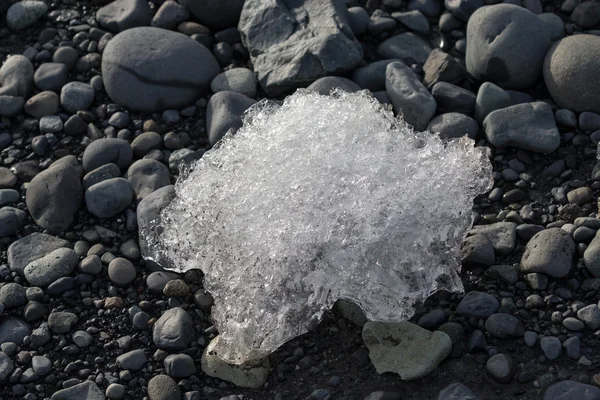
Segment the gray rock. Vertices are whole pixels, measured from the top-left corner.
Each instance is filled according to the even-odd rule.
[[[495,381],[502,384],[506,384],[511,382],[516,372],[516,366],[514,361],[509,355],[503,354],[496,354],[488,359],[486,363],[486,373]]]
[[[557,337],[551,336],[545,336],[540,341],[540,346],[545,356],[549,360],[554,360],[558,358],[562,353],[562,346],[560,341]]]
[[[0,382],[4,381],[13,371],[14,369],[14,364],[13,362],[7,354],[3,352],[0,352]]]
[[[133,199],[134,191],[129,181],[123,178],[112,178],[93,185],[85,193],[85,201],[88,211],[99,218],[111,218],[117,215],[126,209],[130,204]]]
[[[74,314],[70,312],[65,312],[61,311],[59,312],[53,312],[49,315],[48,320],[48,325],[51,330],[56,333],[61,334],[69,333],[74,325],[78,322],[78,317]]]
[[[137,207],[137,221],[140,235],[142,235],[145,231],[151,227],[151,222],[157,218],[162,210],[176,197],[173,185],[169,185],[161,188],[153,192],[142,200]],[[143,257],[150,254],[148,244],[144,239],[140,243],[140,250]],[[150,265],[150,267],[156,269],[158,265],[147,260],[146,263]]]
[[[488,317],[485,323],[485,329],[493,336],[500,339],[515,338],[519,338],[523,336],[525,330],[519,319],[509,314],[503,313],[496,313]]]
[[[392,62],[402,60],[396,59],[391,59],[387,60],[382,60],[371,63],[363,67],[361,67],[355,70],[352,75],[352,80],[358,84],[358,86],[371,91],[376,92],[385,90],[386,72],[387,66]]]
[[[467,76],[467,72],[464,66],[457,60],[440,49],[434,49],[429,55],[423,67],[424,74],[423,83],[426,87],[430,88],[438,82],[446,82],[454,84],[460,84]]]
[[[51,400],[105,400],[106,398],[104,394],[98,386],[93,381],[87,380],[86,381],[56,392],[52,395]]]
[[[169,376],[176,378],[186,378],[196,373],[196,369],[193,358],[186,354],[173,354],[166,357],[164,361],[165,371]]]
[[[4,315],[6,316],[0,316],[0,345],[9,342],[15,343],[19,345],[23,342],[23,338],[31,334],[31,328],[29,324],[22,319],[18,317]]]
[[[87,173],[83,178],[83,186],[84,190],[88,189],[95,184],[112,178],[120,177],[121,173],[120,168],[115,164],[109,163],[95,169]]]
[[[40,133],[44,134],[49,133],[60,133],[63,129],[63,122],[59,116],[45,116],[40,119],[39,124],[39,129]]]
[[[433,118],[429,123],[427,127],[428,131],[439,133],[441,138],[457,138],[466,135],[471,139],[475,139],[479,132],[479,125],[474,119],[461,113],[452,112],[439,115]]]
[[[463,384],[459,382],[455,382],[447,386],[443,389],[440,392],[437,400],[478,400],[471,390]]]
[[[461,263],[479,266],[492,266],[495,262],[495,255],[494,248],[490,240],[485,236],[481,234],[466,237],[461,246]]]
[[[592,29],[596,27],[600,22],[600,5],[595,2],[583,2],[575,7],[575,8],[571,14],[571,21],[572,21],[579,26],[584,29]]]
[[[418,130],[424,130],[434,115],[437,107],[436,102],[432,96],[412,70],[404,64],[400,62],[393,62],[388,65],[386,71],[386,90],[394,106],[394,111],[402,116],[407,123],[412,125]]]
[[[381,58],[394,59],[399,59],[406,64],[409,65],[413,64],[424,65],[429,56],[432,51],[432,47],[427,41],[412,33],[401,33],[390,38],[381,43],[378,48],[378,53]]]
[[[244,4],[244,0],[221,0],[216,2],[209,0],[178,0],[180,4],[186,7],[190,12],[201,24],[210,28],[219,30],[230,27],[236,26],[240,20],[240,15]]]
[[[52,58],[53,62],[58,63],[62,63],[66,65],[69,70],[73,70],[75,67],[79,58],[79,54],[77,49],[70,47],[66,46],[64,47],[59,47],[54,53]]]
[[[45,321],[37,328],[31,332],[31,341],[36,347],[42,346],[52,339],[51,337],[48,325]]]
[[[512,222],[500,222],[488,225],[481,225],[473,227],[469,233],[470,235],[481,234],[487,237],[491,242],[497,254],[503,256],[511,255],[514,250],[516,243],[516,230],[517,224]]]
[[[15,235],[18,231],[22,229],[27,219],[27,214],[23,211],[19,209],[12,207],[7,206],[0,208],[0,237],[3,237]]]
[[[9,7],[6,16],[6,22],[9,28],[14,31],[22,30],[32,25],[48,12],[48,6],[43,1],[29,0],[26,0],[17,2]]]
[[[346,5],[338,1],[304,0],[294,3],[293,7],[301,6],[302,12],[298,13],[292,9],[292,4],[281,2],[267,2],[260,0],[245,0],[238,27],[243,43],[248,50],[259,82],[268,96],[276,96],[290,92],[297,88],[306,86],[321,77],[351,71],[362,62],[362,48],[355,39],[347,19]]]
[[[252,98],[256,95],[257,87],[257,81],[254,72],[246,68],[234,68],[223,72],[214,78],[211,83],[211,89],[214,94],[223,91],[230,91],[242,94],[248,97]]]
[[[431,332],[407,321],[396,323],[374,322],[369,321],[363,326],[362,338],[369,351],[369,356],[378,373],[391,372],[399,374],[403,380],[409,380],[418,379],[427,375],[437,368],[437,365],[449,355],[452,349],[452,341],[447,334],[439,331]],[[427,348],[428,352],[423,352],[423,348]]]
[[[153,150],[162,148],[163,143],[163,139],[158,133],[154,132],[144,132],[138,136],[132,141],[131,146],[133,153],[136,158],[141,158]]]
[[[158,10],[152,19],[150,25],[156,27],[165,29],[174,30],[179,23],[189,20],[190,15],[187,9],[176,2],[177,1],[168,0],[163,3]]]
[[[467,317],[486,318],[495,313],[499,307],[498,301],[492,296],[486,293],[475,291],[471,291],[463,298],[457,307],[456,312],[459,314]]]
[[[96,14],[96,19],[101,27],[112,32],[119,32],[136,27],[146,26],[149,25],[152,19],[152,11],[146,0],[115,0],[106,5],[98,10]]]
[[[181,109],[191,105],[205,92],[213,78],[219,73],[219,64],[208,49],[196,41],[183,34],[152,27],[141,27],[127,30],[115,36],[108,44],[103,52],[102,63],[103,80],[106,91],[113,101],[134,111],[157,112],[167,109]],[[152,49],[152,51],[141,51],[141,49]]]
[[[392,17],[398,21],[410,30],[415,32],[421,34],[425,35],[429,33],[430,29],[429,23],[426,18],[421,12],[417,10],[412,11],[392,13]]]
[[[457,18],[463,21],[467,22],[474,12],[478,9],[484,6],[484,0],[445,0],[444,2],[445,8]]]
[[[506,283],[509,285],[513,285],[519,281],[518,267],[511,265],[494,265],[489,268],[485,271],[486,275],[493,277],[498,280]]]
[[[17,203],[16,202],[20,200],[20,196],[19,192],[13,189],[0,189],[0,206]]]
[[[475,109],[475,119],[479,122],[483,122],[484,120],[491,112],[511,106],[512,104],[509,94],[498,86],[490,82],[484,82],[480,87],[477,95]]]
[[[96,169],[106,164],[115,163],[121,170],[125,170],[130,164],[133,157],[133,151],[128,142],[122,139],[114,138],[106,138],[93,141],[84,151],[82,161],[83,168],[88,172]]]
[[[581,354],[580,344],[580,340],[578,336],[572,336],[565,340],[562,345],[567,355],[570,359],[577,360],[580,358]]]
[[[133,371],[137,371],[143,368],[147,363],[147,358],[144,350],[140,349],[136,349],[123,354],[117,357],[116,361],[119,366],[124,369]]]
[[[52,166],[36,175],[30,182],[26,192],[26,202],[28,210],[37,225],[52,232],[60,233],[67,230],[73,222],[83,200],[83,192],[79,174],[76,168],[69,164],[62,163]]]
[[[51,372],[52,368],[52,363],[47,357],[43,356],[34,356],[32,359],[32,366],[33,370],[36,374],[40,376],[44,376]]]
[[[590,272],[596,277],[600,277],[600,235],[596,234],[586,249],[583,255],[583,259],[588,270]]]
[[[156,294],[162,293],[165,286],[169,281],[179,278],[177,274],[171,272],[161,271],[155,271],[148,275],[146,279],[146,285],[148,288],[148,290]]]
[[[511,146],[527,150],[543,153],[550,153],[556,150],[560,144],[560,135],[555,123],[551,106],[543,102],[537,102],[517,105],[494,111],[487,116],[483,122],[483,126],[486,137],[491,144],[498,147]]]
[[[564,380],[555,383],[549,386],[544,393],[543,400],[600,400],[600,387],[590,385],[570,380]]]
[[[18,96],[0,95],[0,116],[7,117],[11,118],[16,116],[22,112],[25,102],[24,97]]]
[[[0,83],[2,87],[0,89],[0,95],[16,96],[27,97],[31,91],[33,85],[34,69],[30,60],[23,56],[19,55],[14,55],[6,59],[6,60],[0,69]]]
[[[61,92],[60,99],[62,107],[74,115],[78,111],[85,111],[91,106],[95,98],[95,90],[88,84],[81,82],[69,82],[62,87]]]
[[[450,83],[444,82],[438,82],[433,87],[431,91],[432,95],[436,101],[438,108],[438,113],[442,113],[455,112],[467,115],[473,115],[476,103],[476,97],[474,93],[470,91]]]
[[[479,8],[469,19],[467,29],[467,35],[466,66],[469,73],[477,79],[493,82],[504,88],[513,89],[522,89],[531,86],[541,75],[544,57],[551,44],[550,37],[543,21],[534,14],[523,8],[512,4],[498,4]]]
[[[587,328],[595,331],[600,328],[600,309],[597,304],[592,304],[577,310],[577,318],[584,322]]]
[[[59,248],[44,256],[36,260],[30,262],[24,269],[24,275],[28,282],[33,285],[43,287],[48,285],[60,278],[71,274],[78,262],[78,257],[74,250],[67,248]]]
[[[68,70],[66,64],[56,63],[44,63],[39,66],[34,75],[34,82],[37,88],[44,91],[48,91],[59,92],[67,82]]]
[[[537,15],[545,24],[547,31],[549,32],[551,41],[554,42],[561,39],[565,36],[565,25],[563,21],[559,15],[549,12],[551,13],[544,13]]]
[[[138,200],[141,200],[148,195],[160,188],[170,185],[170,174],[168,169],[164,164],[154,160],[148,159],[137,160],[128,170],[126,177],[130,183],[135,193]]]
[[[176,307],[165,311],[161,317],[157,320],[153,326],[153,343],[160,349],[172,351],[179,351],[185,349],[194,338],[194,331],[192,321],[188,313],[182,308]]]
[[[242,122],[241,118],[244,112],[251,106],[256,103],[256,101],[241,94],[227,91],[223,91],[215,94],[209,100],[206,113],[206,122],[209,141],[211,145],[215,144],[232,128],[234,132],[242,126]]]
[[[53,115],[57,113],[59,105],[59,97],[56,93],[49,91],[45,91],[35,95],[28,100],[27,101],[24,106],[24,111],[35,118],[40,118],[46,116]]]
[[[137,273],[135,268],[133,264],[128,260],[124,258],[119,257],[114,259],[109,263],[108,268],[108,274],[109,278],[116,286],[125,287],[135,280]]]
[[[10,282],[0,286],[0,304],[4,305],[5,309],[11,309],[19,307],[25,304],[27,301],[25,288],[19,284]]]
[[[362,89],[354,82],[346,78],[340,77],[324,77],[317,80],[307,87],[308,90],[311,90],[323,95],[329,95],[331,91],[337,88],[342,90],[346,92],[353,93]]]
[[[560,107],[579,112],[586,111],[600,112],[600,72],[596,62],[600,56],[600,36],[583,34],[569,36],[556,43],[547,53],[543,67],[545,83],[552,98]]]
[[[90,346],[93,342],[93,339],[91,335],[85,331],[77,331],[73,333],[72,338],[73,342],[80,348],[86,348]]]
[[[181,390],[177,384],[172,378],[168,376],[163,374],[159,374],[150,379],[148,383],[148,395],[150,400],[162,400],[181,399]]]
[[[40,258],[48,254],[57,249],[70,246],[70,242],[53,236],[37,232],[31,234],[13,242],[8,249],[7,256],[8,263],[10,270],[23,275],[25,267],[31,262]]]
[[[126,390],[125,386],[122,385],[117,383],[111,383],[107,388],[105,392],[106,396],[108,399],[115,400],[119,400],[123,398],[125,396]]]
[[[538,233],[527,243],[526,248],[521,260],[520,267],[521,272],[526,273],[543,273],[555,278],[561,278],[567,276],[571,269],[573,263],[572,259],[575,252],[575,244],[571,236],[561,228],[549,228]]]
[[[355,7],[350,7],[348,10],[348,18],[351,29],[355,36],[362,36],[367,34],[370,17],[368,12],[362,7],[357,6]]]

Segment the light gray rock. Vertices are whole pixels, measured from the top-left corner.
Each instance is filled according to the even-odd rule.
[[[354,82],[346,78],[340,77],[324,77],[317,80],[307,87],[308,90],[311,90],[323,95],[329,95],[333,89],[340,89],[346,92],[353,93],[362,89]]]
[[[23,97],[28,96],[33,86],[34,69],[33,65],[29,59],[21,55],[15,55],[8,57],[0,69],[0,83],[2,87],[0,89],[0,95]]]
[[[43,1],[31,0],[24,0],[15,3],[9,7],[6,16],[6,22],[9,28],[14,31],[18,31],[26,28],[32,25],[48,12],[48,6]]]
[[[88,84],[81,82],[69,82],[62,87],[60,97],[62,107],[74,115],[78,111],[85,111],[91,106],[95,98],[95,90]]]
[[[8,249],[7,256],[8,263],[10,270],[23,275],[25,267],[31,262],[40,258],[53,251],[62,247],[69,247],[71,242],[43,233],[35,232],[13,242]]]
[[[104,394],[98,386],[93,381],[88,380],[65,389],[60,390],[56,392],[52,395],[51,400],[105,400],[106,398]]]
[[[504,88],[513,89],[522,89],[531,86],[541,74],[544,57],[551,44],[550,35],[545,27],[545,23],[537,16],[524,8],[511,4],[498,4],[478,8],[468,20],[467,33],[466,66],[469,73],[479,80],[491,81]]]
[[[130,204],[133,199],[134,191],[129,181],[123,178],[112,178],[93,185],[85,193],[85,201],[88,211],[99,218],[111,218],[117,215],[126,209]]]
[[[83,168],[88,172],[96,169],[104,165],[112,163],[117,165],[122,170],[126,170],[129,166],[133,157],[133,151],[131,145],[125,140],[117,138],[104,138],[93,141],[85,150],[83,154],[82,161]]]
[[[211,83],[211,89],[214,94],[223,91],[230,91],[242,94],[248,97],[253,97],[256,95],[257,87],[257,81],[254,72],[246,68],[234,68],[223,72],[214,78]]]
[[[395,61],[402,61],[398,59],[390,59],[388,60],[382,60],[371,63],[363,67],[357,68],[352,75],[352,79],[359,87],[370,90],[372,92],[384,91],[385,89],[386,73],[387,65]]]
[[[452,349],[452,341],[447,334],[439,331],[432,332],[406,321],[396,323],[374,322],[369,321],[363,326],[362,338],[369,351],[369,356],[378,373],[391,372],[399,374],[402,379],[407,380],[418,379],[427,375],[437,368],[438,364],[448,356]],[[422,351],[426,348],[427,352]]]
[[[437,106],[434,98],[411,69],[401,62],[393,62],[388,65],[386,71],[386,90],[394,106],[394,111],[402,116],[407,123],[412,125],[418,130],[424,130],[435,114]]]
[[[49,91],[45,91],[37,94],[33,96],[25,103],[24,107],[24,111],[35,118],[40,118],[46,116],[53,115],[57,113],[59,105],[59,97],[56,93]]]
[[[560,144],[560,135],[555,122],[551,106],[543,102],[521,104],[494,111],[487,116],[483,122],[483,127],[486,137],[491,144],[498,147],[504,147],[511,146],[541,153],[550,153],[556,150]]]
[[[215,144],[231,129],[237,131],[242,125],[242,116],[245,111],[257,101],[241,94],[227,91],[217,93],[211,97],[208,103],[206,114],[206,122],[209,141],[211,145]]]
[[[460,382],[456,382],[449,385],[442,390],[439,394],[437,400],[479,400],[473,393],[470,389]]]
[[[428,124],[427,129],[432,132],[439,133],[441,138],[457,138],[466,135],[471,139],[475,139],[479,132],[479,125],[474,119],[464,114],[454,112],[439,115],[433,118]]]
[[[480,87],[478,91],[475,107],[475,114],[474,116],[477,121],[481,123],[491,112],[511,106],[512,104],[510,96],[507,92],[498,86],[490,82],[484,82]]]
[[[0,286],[0,304],[3,304],[5,309],[11,309],[19,307],[25,304],[27,300],[25,288],[19,284],[14,282],[10,282]]]
[[[564,380],[551,384],[546,390],[542,399],[544,400],[600,400],[600,388],[594,386],[571,380]]]
[[[170,179],[170,174],[168,168],[162,163],[155,160],[147,159],[137,160],[128,170],[126,178],[130,183],[135,193],[137,199],[141,200],[148,195],[158,189],[171,184]]]
[[[583,259],[588,270],[591,273],[596,277],[600,278],[600,235],[596,234],[584,252]]]
[[[185,349],[194,338],[194,331],[191,318],[185,310],[179,307],[175,307],[165,311],[161,317],[157,320],[153,326],[153,342],[160,349],[172,351],[177,351]]]
[[[497,254],[505,256],[513,253],[516,243],[516,230],[517,224],[512,222],[499,222],[488,225],[481,225],[473,227],[469,233],[470,235],[481,234],[487,237],[491,242]]]
[[[172,378],[167,375],[160,374],[153,377],[148,383],[148,396],[150,400],[163,400],[180,399],[182,395],[181,390],[177,384]]]
[[[392,59],[399,59],[407,65],[415,64],[424,65],[432,50],[431,46],[427,41],[412,33],[401,33],[390,38],[381,43],[378,48],[378,53],[381,58]]]
[[[250,53],[252,63],[260,84],[269,96],[276,96],[290,92],[297,88],[306,86],[321,77],[350,71],[360,64],[363,56],[361,47],[354,37],[347,18],[348,14],[346,6],[341,0],[303,0],[294,4],[294,8],[301,5],[302,12],[298,13],[284,2],[277,1],[245,0],[238,27],[243,43]]]
[[[177,1],[169,0],[163,3],[158,10],[152,19],[151,26],[165,29],[174,30],[178,25],[180,23],[189,20],[190,15],[187,9],[176,2]]]
[[[526,273],[543,273],[555,278],[561,278],[567,276],[571,269],[573,261],[572,259],[575,252],[575,243],[570,235],[562,229],[558,228],[548,228],[534,235],[527,244],[526,248],[521,260],[520,267],[521,272]]]
[[[83,200],[83,192],[79,174],[76,168],[69,164],[62,163],[52,166],[38,174],[31,180],[26,192],[26,202],[28,210],[37,225],[52,232],[59,233],[67,230],[73,222]]]
[[[597,304],[592,304],[582,308],[577,311],[577,318],[584,322],[587,328],[595,331],[600,328],[600,309]]]
[[[233,383],[237,386],[251,388],[261,388],[266,381],[269,371],[269,363],[268,358],[258,361],[250,365],[236,365],[228,364],[219,357],[219,347],[218,349],[219,335],[211,341],[202,354],[201,363],[202,371],[208,375],[214,377]]]
[[[102,63],[103,80],[106,91],[113,101],[134,111],[157,112],[169,109],[181,109],[191,105],[208,89],[211,81],[219,72],[219,64],[208,49],[196,41],[183,34],[152,27],[140,27],[127,30],[115,36],[108,44],[103,52]]]
[[[234,27],[238,24],[244,3],[244,0],[221,0],[217,1],[207,0],[178,0],[180,4],[186,7],[190,12],[201,24],[210,28],[219,30],[230,27]]]
[[[24,275],[27,281],[33,285],[43,287],[47,286],[58,279],[62,277],[70,275],[79,261],[78,257],[74,250],[67,248],[59,248],[44,256],[36,260],[30,262],[24,269]]]
[[[96,19],[102,28],[115,33],[136,27],[145,26],[149,25],[153,16],[152,11],[147,1],[143,0],[116,0],[109,3],[97,11],[96,15]]]
[[[545,58],[543,68],[544,80],[552,98],[560,107],[569,109],[577,112],[590,111],[600,113],[600,70],[597,66],[597,61],[600,57],[600,36],[583,34],[569,36],[556,43],[548,52]]]
[[[125,353],[117,357],[116,361],[119,366],[123,369],[134,371],[137,371],[143,368],[147,363],[147,358],[144,350],[140,349],[136,349]]]

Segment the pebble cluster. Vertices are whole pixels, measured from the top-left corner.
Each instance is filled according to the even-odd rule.
[[[196,400],[312,399],[317,400],[450,399],[600,400],[600,233],[597,198],[600,190],[600,163],[596,164],[600,130],[600,3],[594,0],[277,0],[85,0],[5,0],[0,3],[0,359],[0,399],[103,400],[107,399]],[[366,321],[353,304],[340,301],[318,329],[291,341],[258,364],[237,366],[224,363],[213,350],[219,338],[210,316],[213,297],[203,289],[201,272],[171,273],[142,258],[149,251],[138,235],[173,200],[175,179],[232,129],[240,128],[244,111],[261,99],[281,99],[300,87],[327,95],[333,87],[352,92],[365,89],[419,130],[429,130],[449,139],[465,135],[492,150],[495,188],[474,202],[475,224],[461,247],[465,294],[437,293],[418,309],[412,321],[391,325]]]

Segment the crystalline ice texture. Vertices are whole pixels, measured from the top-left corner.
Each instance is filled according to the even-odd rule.
[[[360,305],[369,319],[376,321],[400,321],[410,318],[415,304],[439,289],[462,290],[462,283],[456,272],[460,269],[460,245],[472,223],[472,205],[475,196],[490,189],[492,178],[488,152],[467,138],[444,141],[431,132],[415,133],[365,92],[350,94],[339,92],[326,96],[300,90],[281,105],[261,101],[246,114],[243,127],[234,135],[229,135],[212,150],[204,155],[190,172],[176,184],[177,197],[161,214],[153,228],[141,233],[154,252],[149,257],[167,268],[181,272],[197,268],[205,273],[205,287],[214,297],[212,317],[220,333],[219,355],[230,363],[241,364],[266,356],[287,341],[310,330],[338,298],[348,299]]]

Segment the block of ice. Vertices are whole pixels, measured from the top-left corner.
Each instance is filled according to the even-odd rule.
[[[430,132],[415,133],[365,92],[352,94],[336,92],[330,97],[299,90],[280,104],[262,101],[248,111],[242,128],[234,135],[229,135],[201,159],[176,185],[176,197],[149,229],[140,233],[153,252],[148,256],[165,267],[180,272],[199,267],[205,274],[205,287],[214,297],[212,317],[220,333],[219,355],[229,363],[240,364],[264,357],[288,340],[310,330],[338,298],[348,299],[360,305],[371,321],[402,321],[412,316],[415,304],[439,289],[462,290],[462,284],[457,274],[460,267],[460,245],[472,223],[472,203],[475,196],[490,189],[492,179],[488,153],[466,137],[446,142]]]

